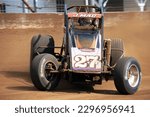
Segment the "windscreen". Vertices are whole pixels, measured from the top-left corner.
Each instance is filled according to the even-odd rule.
[[[96,46],[96,33],[89,32],[87,33],[81,32],[83,33],[76,33],[75,35],[75,39],[76,47],[82,49],[95,48]]]

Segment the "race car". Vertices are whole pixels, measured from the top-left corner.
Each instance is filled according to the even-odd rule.
[[[93,86],[96,84],[101,84],[104,79],[107,81],[113,79],[116,87],[119,93],[124,94],[134,94],[138,89],[141,82],[141,70],[140,66],[138,62],[135,58],[131,57],[125,57],[124,52],[123,41],[120,39],[104,39],[104,18],[103,7],[91,6],[72,6],[67,8],[65,4],[64,21],[64,35],[61,47],[56,47],[54,41],[53,37],[49,35],[37,35],[33,36],[31,43],[31,49],[30,68],[31,78],[33,83],[36,88],[43,91],[52,90],[56,88],[61,80],[61,78],[65,78],[72,83],[77,84],[90,84]],[[55,48],[60,48],[60,53],[55,53]]]

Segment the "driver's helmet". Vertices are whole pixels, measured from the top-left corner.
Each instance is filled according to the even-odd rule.
[[[92,25],[93,22],[91,18],[79,18],[78,22],[80,25],[81,26],[88,25]]]

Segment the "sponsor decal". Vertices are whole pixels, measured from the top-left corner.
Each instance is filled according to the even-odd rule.
[[[83,17],[88,18],[86,17],[93,18],[101,18],[102,15],[101,14],[91,13],[68,13],[68,17]]]

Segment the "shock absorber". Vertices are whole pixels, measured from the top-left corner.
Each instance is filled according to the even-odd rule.
[[[110,61],[111,51],[111,40],[110,39],[106,39],[106,45],[107,43],[106,48],[106,57],[107,65],[109,66],[110,65]]]
[[[104,56],[104,71],[107,71],[108,67],[109,65],[110,67],[110,63],[111,49],[111,40],[110,39],[106,39],[104,40],[105,42],[104,49],[105,47]]]

